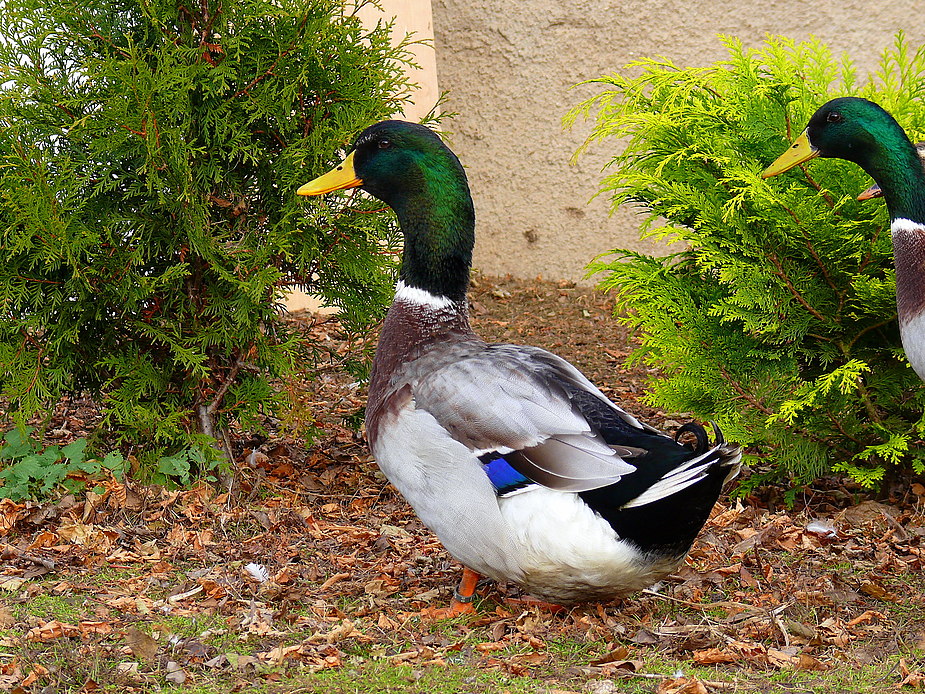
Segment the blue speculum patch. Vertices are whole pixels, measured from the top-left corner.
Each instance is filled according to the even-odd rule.
[[[484,470],[499,496],[509,494],[533,483],[530,479],[517,471],[510,465],[504,457],[494,453],[489,453],[480,457]]]

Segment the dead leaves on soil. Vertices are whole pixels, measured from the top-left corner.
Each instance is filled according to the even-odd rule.
[[[481,585],[481,608],[475,620],[434,627],[420,618],[424,608],[447,605],[459,570],[375,468],[360,441],[337,421],[363,405],[357,386],[328,374],[310,385],[298,384],[307,411],[334,402],[324,422],[325,438],[310,449],[283,436],[257,450],[244,449],[233,496],[202,486],[181,492],[109,481],[97,492],[48,504],[0,502],[0,689],[38,687],[58,682],[47,658],[70,657],[73,665],[92,660],[112,664],[112,678],[127,690],[148,688],[152,681],[185,686],[218,678],[232,691],[279,678],[289,669],[317,670],[343,668],[371,659],[423,669],[459,662],[516,676],[541,676],[569,691],[569,683],[581,679],[588,694],[607,694],[622,689],[621,678],[651,680],[651,690],[664,694],[702,694],[736,687],[719,680],[759,677],[774,671],[826,671],[866,666],[925,642],[923,609],[921,493],[889,503],[867,502],[842,510],[820,495],[811,507],[792,512],[769,510],[761,499],[718,507],[683,567],[656,589],[610,605],[586,605],[558,614],[503,601],[520,595],[513,586]],[[667,658],[716,670],[716,681],[646,672]],[[912,688],[925,686],[922,664],[906,656],[887,684]],[[74,617],[38,613],[16,624],[24,606],[42,597],[67,602]],[[186,630],[166,625],[172,623],[207,624]],[[99,688],[88,675],[82,690]],[[568,643],[578,655],[564,653],[559,645]],[[332,352],[345,351],[331,336]]]
[[[442,550],[368,464],[330,466],[318,458],[299,472],[328,493],[311,503],[296,480],[262,503],[235,505],[205,486],[182,492],[134,488],[124,494],[115,480],[91,500],[61,502],[51,510],[26,504],[6,505],[8,528],[0,586],[18,581],[6,594],[21,602],[43,594],[83,600],[93,610],[76,621],[34,618],[26,625],[13,625],[10,606],[0,609],[0,622],[19,636],[7,637],[3,645],[70,643],[123,658],[116,672],[130,687],[155,675],[177,686],[220,673],[242,679],[275,679],[290,666],[314,671],[345,666],[359,646],[375,658],[416,667],[437,667],[460,660],[517,676],[557,672],[561,659],[548,645],[556,640],[604,644],[599,655],[569,666],[562,675],[602,682],[628,677],[653,679],[654,690],[668,694],[721,691],[723,683],[645,673],[647,659],[656,654],[724,671],[823,670],[859,666],[853,649],[895,642],[896,626],[889,607],[898,600],[919,605],[923,597],[895,589],[895,579],[921,572],[921,518],[914,513],[871,504],[824,518],[835,530],[820,533],[807,516],[769,512],[740,504],[718,509],[684,567],[661,587],[612,606],[588,605],[560,614],[488,603],[475,620],[436,634],[419,618],[422,608],[446,601],[457,574]],[[158,627],[160,616],[219,618],[219,626],[193,636],[143,628],[146,623]],[[6,662],[0,676],[13,686],[49,680],[44,662]],[[894,684],[916,688],[925,682],[917,664],[904,660]],[[218,649],[209,642],[221,632],[247,646],[247,653]],[[478,592],[493,601],[516,593],[512,587],[486,585]],[[121,575],[99,581],[99,570],[121,571]],[[134,512],[122,503],[136,498]]]

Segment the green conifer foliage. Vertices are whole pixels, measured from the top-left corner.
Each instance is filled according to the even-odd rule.
[[[96,395],[104,411],[104,429],[116,440],[159,455],[204,446],[234,421],[249,428],[283,402],[270,381],[287,375],[304,347],[279,319],[280,300],[289,284],[305,286],[343,308],[347,327],[360,330],[378,317],[391,290],[389,248],[396,235],[382,215],[336,215],[296,197],[296,187],[328,168],[355,132],[399,109],[409,93],[403,70],[408,60],[407,43],[393,48],[386,25],[364,30],[351,5],[331,0],[260,0],[181,2],[169,0],[7,0],[0,21],[0,393],[18,423],[47,410],[65,393],[86,390]]]
[[[925,388],[903,357],[896,319],[894,274],[888,215],[881,201],[858,202],[855,197],[871,183],[860,168],[846,161],[818,159],[786,176],[762,181],[760,174],[802,130],[814,110],[834,96],[854,94],[874,99],[895,115],[914,141],[925,132],[925,48],[913,52],[901,35],[883,55],[877,73],[860,82],[848,58],[836,60],[824,45],[773,38],[759,50],[746,50],[736,39],[724,39],[729,58],[705,68],[680,69],[665,60],[645,60],[628,67],[633,76],[616,75],[594,80],[603,91],[576,108],[568,119],[594,113],[596,125],[589,141],[622,139],[626,147],[613,159],[601,189],[617,205],[630,202],[649,215],[643,233],[676,243],[681,249],[664,258],[623,251],[597,259],[590,271],[605,274],[601,286],[615,290],[628,323],[637,328],[643,345],[632,358],[659,368],[647,397],[653,406],[717,421],[729,438],[754,447],[756,465],[806,481],[830,470],[846,471],[863,484],[874,486],[893,465],[924,470]]]

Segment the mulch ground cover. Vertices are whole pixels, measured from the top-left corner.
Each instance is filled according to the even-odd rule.
[[[744,499],[723,498],[681,569],[654,588],[618,601],[552,612],[519,601],[515,585],[481,584],[476,618],[439,622],[427,619],[426,608],[447,605],[460,570],[379,472],[360,434],[347,425],[364,406],[365,388],[332,368],[285,385],[299,394],[294,417],[315,416],[313,443],[286,434],[286,423],[273,423],[274,437],[236,439],[238,473],[230,487],[204,485],[181,490],[103,479],[97,491],[43,503],[0,501],[0,691],[146,691],[158,686],[215,685],[215,691],[238,691],[284,681],[296,674],[356,669],[371,663],[410,666],[412,673],[459,665],[542,682],[547,691],[620,692],[628,681],[660,694],[694,694],[718,691],[812,691],[812,678],[876,668],[884,691],[925,686],[922,549],[925,485],[906,479],[875,498],[838,479],[799,491],[794,508],[781,506],[782,489],[767,487]],[[609,297],[574,284],[477,277],[472,297],[472,322],[487,339],[544,346],[568,358],[629,411],[668,431],[683,422],[682,415],[655,411],[642,402],[647,371],[622,366],[634,341],[612,317]],[[96,417],[91,402],[76,400],[60,407],[48,435],[62,441],[89,433]],[[343,344],[333,319],[301,314],[292,318],[339,354],[357,346]],[[787,687],[787,673],[800,673],[800,687]],[[676,664],[682,672],[662,672],[660,662]]]

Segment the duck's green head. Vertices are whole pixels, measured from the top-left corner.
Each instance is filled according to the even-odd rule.
[[[299,195],[319,195],[336,190],[358,187],[382,200],[396,212],[405,240],[400,276],[405,284],[456,300],[463,300],[466,292],[474,238],[474,210],[464,170],[458,159],[434,132],[422,125],[403,121],[391,120],[375,124],[358,135],[351,151],[339,166],[299,188]]]
[[[915,199],[922,197],[919,183],[925,181],[916,151],[903,129],[890,114],[874,102],[856,97],[842,97],[827,102],[814,113],[805,130],[783,154],[762,173],[763,178],[775,176],[815,157],[840,158],[856,163],[873,177],[882,190],[892,217],[910,217],[921,212],[913,209],[923,205]]]

